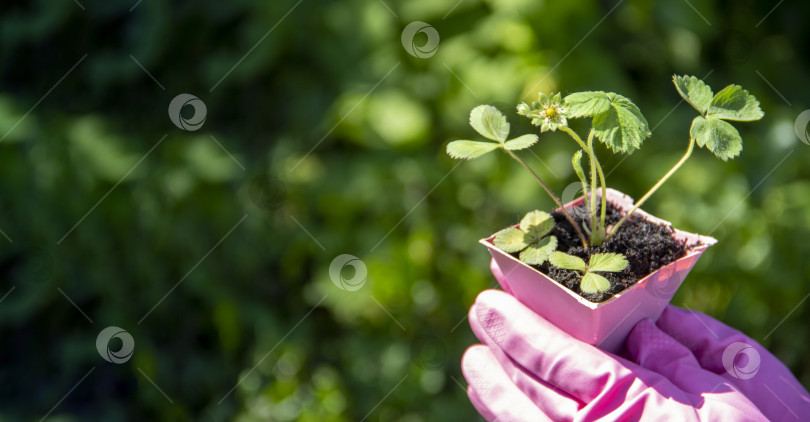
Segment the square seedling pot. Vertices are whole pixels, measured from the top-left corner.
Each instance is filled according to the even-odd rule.
[[[598,347],[603,350],[616,353],[622,349],[629,333],[638,322],[645,318],[657,320],[689,272],[706,249],[718,241],[713,238],[674,229],[674,238],[695,246],[689,247],[685,256],[644,277],[635,284],[604,302],[594,303],[582,297],[535,269],[494,246],[493,241],[494,235],[480,241],[489,251],[504,275],[504,280],[500,281],[502,287],[535,312],[579,340]],[[607,188],[607,199],[625,213],[633,208],[634,200],[621,192]],[[672,226],[669,222],[657,218],[639,209],[634,214],[651,222]],[[584,200],[583,196],[565,205],[566,209],[581,204]]]

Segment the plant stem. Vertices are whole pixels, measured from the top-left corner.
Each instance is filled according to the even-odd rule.
[[[690,141],[686,152],[680,160],[646,193],[641,199],[637,201],[634,207],[627,213],[621,219],[613,228],[610,232],[607,237],[609,239],[611,235],[618,231],[619,227],[665,182],[669,179],[690,156],[693,150],[695,139],[690,137]]]
[[[605,227],[606,211],[606,180],[600,163],[595,159],[597,170],[602,187],[600,219],[602,229]],[[592,139],[595,133],[592,129],[589,135],[589,145],[591,148],[591,154],[595,155],[592,145]]]
[[[597,163],[593,148],[593,142],[594,132],[591,130],[588,137],[587,145],[588,149],[587,151],[590,158],[591,182],[591,207],[590,214],[592,235],[591,240],[593,245],[594,236],[593,233],[596,233],[598,229],[596,215],[596,203],[595,198],[597,182],[597,169],[596,171]]]
[[[592,170],[592,163],[590,160],[590,154],[585,144],[581,139],[576,132],[567,127],[559,127],[559,129],[567,134],[576,141],[582,150],[589,154],[589,162]],[[583,187],[584,199],[586,210],[588,210],[591,208],[590,201],[590,197],[588,193],[589,188],[586,180],[583,180],[582,183]],[[593,221],[591,221],[591,227],[593,230]]]
[[[562,211],[565,217],[571,224],[574,229],[577,233],[585,249],[588,249],[588,243],[579,226],[568,212],[562,203],[550,189],[534,171],[521,159],[511,151],[504,148],[504,149],[511,157],[517,161],[530,172],[542,187]]]
[[[571,136],[585,152],[589,155],[589,160],[591,169],[591,196],[585,188],[586,209],[590,209],[592,240],[593,235],[600,226],[597,225],[595,204],[592,200],[595,194],[596,188],[596,174],[598,173],[602,185],[601,218],[601,227],[604,228],[605,224],[605,217],[606,201],[605,196],[606,184],[604,175],[601,166],[596,157],[593,148],[593,138],[595,134],[592,128],[588,137],[588,143],[583,142],[576,132],[567,127],[560,127],[561,130]]]

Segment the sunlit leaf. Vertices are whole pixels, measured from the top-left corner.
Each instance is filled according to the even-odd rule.
[[[709,86],[695,76],[682,76],[674,75],[673,82],[680,95],[701,114],[705,114],[708,109],[714,94]]]
[[[584,261],[581,258],[558,251],[554,251],[549,256],[549,262],[553,265],[557,267],[571,270],[582,271],[587,271],[588,267]]]
[[[719,158],[725,161],[729,159],[738,156],[742,150],[742,140],[737,130],[729,123],[725,121],[713,118],[705,118],[699,115],[693,121],[690,131],[690,135],[700,147],[705,146]]]
[[[590,91],[586,92],[579,92],[568,95],[565,99],[566,115],[571,118],[594,116],[608,111],[611,106],[611,100],[605,92],[597,91]]]
[[[460,140],[456,141],[453,141],[448,144],[446,150],[450,157],[458,159],[474,159],[499,148],[500,144],[489,142],[485,142],[465,140]]]
[[[543,211],[535,210],[526,214],[520,223],[520,229],[525,232],[536,238],[542,237],[549,233],[554,226],[555,222],[551,215]]]
[[[738,85],[729,85],[714,96],[708,109],[707,117],[735,121],[753,121],[761,119],[764,115],[758,100],[746,90]]]
[[[637,106],[628,99],[615,93],[606,93],[611,102],[608,110],[593,117],[592,124],[595,136],[615,152],[630,153],[641,146],[642,142],[651,134],[647,121],[641,113]]]
[[[494,245],[505,252],[510,253],[519,252],[528,246],[527,235],[521,230],[514,228],[508,228],[497,233],[493,241]]]
[[[589,263],[590,271],[615,272],[623,271],[628,266],[628,262],[625,256],[617,253],[598,253],[590,256]]]
[[[470,124],[478,133],[487,138],[499,142],[503,142],[507,139],[510,130],[510,126],[505,117],[498,109],[490,105],[481,105],[474,108],[470,114]]]
[[[528,148],[535,144],[539,139],[538,135],[532,134],[527,134],[511,140],[505,142],[504,147],[508,150],[520,150]]]
[[[599,274],[588,272],[583,277],[580,284],[580,288],[583,293],[589,294],[593,294],[606,291],[610,288],[610,284],[609,280]]]
[[[574,155],[572,159],[572,165],[575,172],[577,176],[583,185],[583,191],[587,191],[587,180],[582,166],[581,161],[583,154],[582,150],[577,150]]]
[[[520,253],[519,257],[522,262],[531,265],[541,265],[547,261],[549,254],[557,248],[558,242],[556,236],[548,236],[537,242],[531,244]]]

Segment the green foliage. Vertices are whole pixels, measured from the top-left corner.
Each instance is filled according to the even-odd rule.
[[[593,127],[596,137],[606,144],[609,148],[615,152],[631,153],[640,147],[645,138],[651,135],[648,124],[638,107],[625,97],[612,93],[606,93],[611,102],[608,110],[593,116]]]
[[[625,97],[614,93],[600,92],[581,92],[571,94],[565,98],[565,104],[568,110],[569,117],[591,117],[595,136],[615,152],[630,153],[639,148],[644,140],[651,135],[647,121],[634,103]]]
[[[708,110],[707,117],[735,121],[753,121],[760,120],[764,115],[758,100],[746,90],[738,85],[730,85],[714,95]]]
[[[526,134],[512,140],[506,141],[504,144],[504,148],[508,150],[520,150],[528,148],[532,146],[539,141],[539,137],[534,134]]]
[[[734,126],[725,121],[710,117],[696,116],[693,121],[690,130],[690,135],[699,147],[706,147],[719,158],[725,161],[729,159],[738,156],[742,150],[742,139]]]
[[[610,283],[605,277],[595,272],[619,272],[624,270],[629,265],[625,256],[615,253],[599,253],[591,255],[587,264],[581,258],[561,252],[555,251],[549,257],[549,262],[555,266],[561,268],[579,272],[582,276],[580,284],[580,289],[587,294],[593,294],[606,291],[610,288]]]
[[[489,105],[481,105],[471,110],[469,123],[481,135],[498,143],[465,140],[459,140],[448,143],[446,150],[447,154],[453,158],[460,159],[474,159],[500,148],[510,151],[529,148],[538,141],[537,135],[529,134],[520,136],[514,139],[506,141],[509,133],[509,124],[503,114],[494,107]]]
[[[499,248],[508,253],[515,253],[520,251],[528,246],[531,239],[527,233],[517,228],[509,227],[497,233],[493,241],[494,245]]]
[[[509,135],[510,126],[505,117],[497,108],[489,105],[481,105],[471,110],[469,121],[471,126],[480,134],[486,138],[495,141],[503,143]]]
[[[501,147],[501,144],[487,142],[464,140],[451,141],[447,146],[447,152],[449,156],[458,159],[473,159],[495,150]]]
[[[549,255],[549,262],[553,265],[557,267],[571,270],[584,272],[588,270],[588,265],[581,258],[562,252],[556,251]]]
[[[597,92],[589,91],[587,92],[576,92],[565,97],[565,103],[567,107],[569,117],[573,118],[592,117],[609,111],[611,106],[610,99],[605,92]]]
[[[589,267],[591,271],[610,272],[619,272],[624,270],[628,266],[628,262],[623,255],[616,253],[599,253],[591,256],[589,260]]]
[[[756,98],[738,85],[730,85],[714,95],[710,87],[694,76],[682,76],[674,75],[673,81],[680,95],[701,114],[693,119],[690,131],[690,136],[699,147],[706,147],[719,158],[726,161],[739,155],[742,150],[742,139],[736,128],[726,121],[753,121],[761,119],[764,115]]]
[[[541,265],[545,263],[551,253],[556,250],[558,242],[555,236],[548,236],[554,226],[554,220],[551,215],[542,211],[536,210],[527,213],[521,221],[518,228],[510,227],[498,232],[493,240],[493,244],[507,253],[515,253],[520,252],[519,259],[523,262],[530,265]]]
[[[609,289],[610,285],[609,280],[603,276],[592,272],[586,272],[582,277],[580,284],[580,288],[584,293],[589,294],[593,294],[605,291]]]
[[[685,76],[674,75],[673,82],[682,98],[688,102],[694,108],[702,114],[706,114],[713,97],[713,93],[710,87],[697,77],[693,76]]]

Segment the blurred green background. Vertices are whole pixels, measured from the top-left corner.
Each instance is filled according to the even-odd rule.
[[[638,198],[679,158],[686,146],[692,112],[670,84],[672,73],[696,74],[718,90],[729,83],[739,83],[761,99],[765,120],[740,125],[745,147],[741,157],[725,164],[701,149],[644,208],[681,228],[717,237],[721,242],[707,252],[672,302],[715,316],[766,345],[809,387],[810,256],[810,147],[794,134],[794,121],[810,104],[808,3],[737,1],[342,0],[142,1],[4,1],[0,7],[0,137],[0,320],[0,420],[148,420],[399,421],[476,420],[458,364],[464,349],[475,341],[464,318],[477,293],[494,285],[487,251],[476,242],[533,209],[553,206],[522,168],[495,154],[459,165],[442,152],[449,139],[475,136],[467,124],[469,109],[481,103],[494,104],[509,115],[515,133],[535,130],[512,111],[516,103],[541,91],[609,90],[636,101],[654,130],[640,151],[624,159],[599,147],[610,185]],[[573,143],[552,133],[523,156],[559,193],[575,179],[569,167]],[[197,132],[179,130],[167,117],[169,101],[184,91],[198,96],[207,105],[207,121]],[[125,328],[136,341],[132,360],[118,365],[102,360],[94,345],[99,331],[110,325]],[[340,290],[329,278],[329,264],[339,254],[357,255],[368,268],[366,283],[357,291]],[[399,37],[413,21],[427,22],[441,35],[436,54],[421,59],[408,54]],[[427,42],[426,34],[416,34],[415,46]]]

